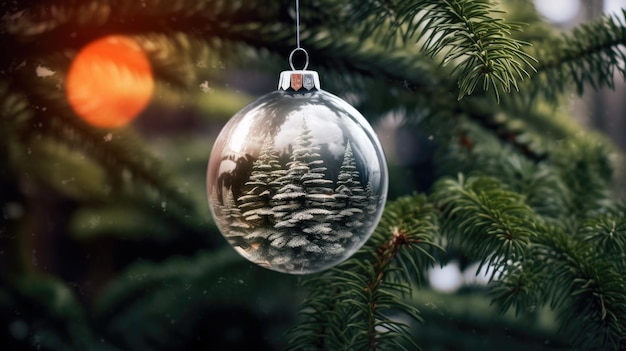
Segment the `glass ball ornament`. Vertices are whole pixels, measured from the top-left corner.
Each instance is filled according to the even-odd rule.
[[[207,173],[207,191],[212,215],[224,238],[245,258],[261,266],[280,272],[295,274],[313,273],[335,266],[350,257],[368,240],[380,219],[387,195],[388,179],[386,163],[382,148],[372,128],[361,114],[344,100],[321,89],[317,72],[305,70],[294,70],[281,72],[278,90],[265,95],[243,108],[230,119],[217,137],[210,156]]]

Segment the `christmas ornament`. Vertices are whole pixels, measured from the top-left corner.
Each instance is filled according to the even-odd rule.
[[[353,107],[338,97],[321,89],[318,72],[307,70],[308,53],[298,46],[289,57],[292,70],[282,72],[279,79],[278,90],[263,96],[242,109],[229,120],[217,138],[210,156],[207,173],[207,189],[210,207],[214,219],[223,236],[242,256],[259,265],[277,271],[295,274],[312,273],[331,267],[347,259],[366,242],[379,221],[386,198],[388,178],[384,154],[375,133],[364,117]],[[305,53],[307,62],[302,70],[295,70],[292,60],[295,52]]]
[[[74,111],[83,119],[94,126],[107,128],[120,127],[130,122],[144,109],[151,99],[154,88],[154,81],[149,60],[138,44],[133,40],[127,37],[119,35],[114,35],[99,39],[89,44],[82,49],[73,60],[68,72],[65,86],[67,99]]]

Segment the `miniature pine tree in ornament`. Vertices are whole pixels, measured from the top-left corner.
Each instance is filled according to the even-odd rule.
[[[261,266],[284,273],[303,274],[317,272],[337,265],[352,255],[367,241],[380,219],[386,198],[388,181],[386,163],[382,149],[373,129],[357,110],[339,97],[320,89],[319,75],[305,68],[301,70],[283,71],[280,76],[278,90],[265,95],[245,107],[231,118],[217,137],[209,161],[207,173],[207,190],[211,212],[219,229],[227,241],[244,257]]]

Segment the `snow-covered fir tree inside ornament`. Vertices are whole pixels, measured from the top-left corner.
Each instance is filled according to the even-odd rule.
[[[307,70],[308,54],[298,46],[290,57],[291,71],[285,71],[280,74],[278,90],[265,95],[245,107],[230,119],[217,137],[210,156],[207,173],[207,189],[210,207],[214,219],[223,236],[242,256],[259,265],[280,272],[296,274],[312,273],[329,268],[345,260],[358,250],[370,237],[380,218],[386,200],[388,180],[386,163],[382,149],[373,129],[359,112],[344,100],[321,89],[318,72]],[[293,53],[300,51],[307,55],[307,63],[302,70],[295,70],[292,61]]]

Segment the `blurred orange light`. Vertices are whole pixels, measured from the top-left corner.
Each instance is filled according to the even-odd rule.
[[[111,128],[123,126],[131,121],[146,107],[152,96],[154,88],[154,81],[149,60],[138,44],[130,38],[118,35],[113,35],[96,40],[82,49],[74,59],[69,69],[66,81],[66,92],[69,103],[77,114],[87,122],[98,127]]]

